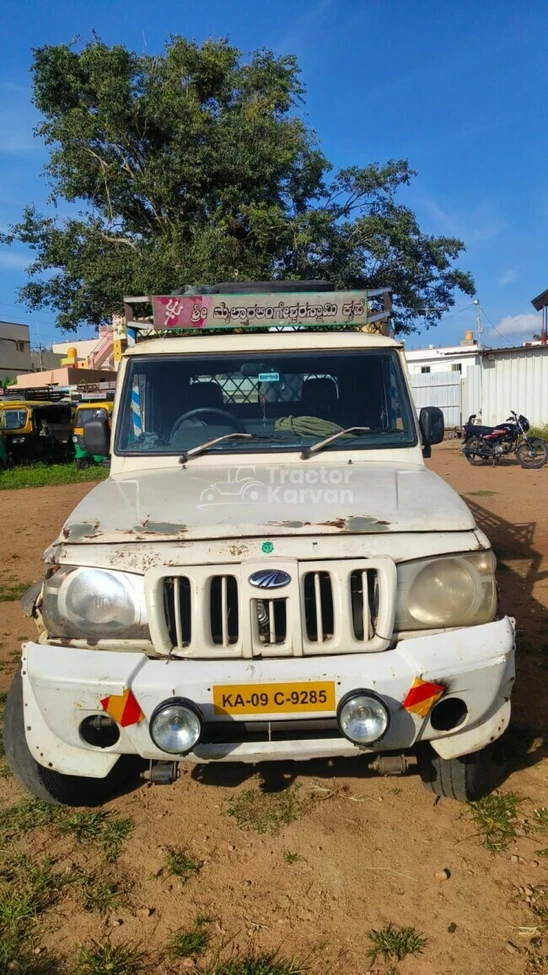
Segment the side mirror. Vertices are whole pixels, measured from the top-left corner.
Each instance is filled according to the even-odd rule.
[[[104,457],[110,455],[110,427],[108,419],[104,417],[99,417],[88,420],[84,427],[84,441],[87,452],[92,456],[96,456],[100,455]]]
[[[426,407],[421,409],[419,416],[419,425],[422,437],[423,445],[423,454],[426,458],[431,456],[431,446],[440,443],[444,437],[444,417],[442,411],[436,407]]]

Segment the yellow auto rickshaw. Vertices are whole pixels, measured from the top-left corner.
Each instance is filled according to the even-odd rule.
[[[86,449],[84,439],[84,427],[87,421],[99,417],[106,417],[110,423],[113,407],[113,401],[107,399],[94,401],[82,401],[77,405],[72,438],[77,468],[84,469],[94,463],[101,464],[104,458],[99,455],[90,455]]]
[[[0,434],[4,440],[7,459],[9,464],[28,463],[35,461],[51,462],[68,460],[72,451],[71,435],[72,431],[73,405],[69,402],[56,402],[19,399],[6,399],[0,403]]]

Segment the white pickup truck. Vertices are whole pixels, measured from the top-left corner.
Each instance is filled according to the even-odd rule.
[[[23,646],[21,667],[6,702],[5,749],[15,775],[36,795],[71,804],[98,803],[122,788],[140,767],[152,782],[174,781],[180,764],[357,757],[382,773],[399,774],[415,759],[424,784],[436,794],[471,801],[489,791],[489,747],[508,726],[514,670],[514,627],[498,608],[494,554],[465,504],[448,485],[425,467],[423,457],[443,436],[443,416],[434,407],[415,414],[402,346],[387,333],[390,308],[386,292],[335,292],[319,281],[184,288],[179,295],[126,299],[127,347],[120,363],[112,426],[102,417],[85,426],[86,447],[91,455],[110,455],[110,476],[83,498],[46,554],[47,575],[33,607],[39,637]]]

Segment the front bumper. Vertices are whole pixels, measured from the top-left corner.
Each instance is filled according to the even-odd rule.
[[[444,759],[475,752],[500,736],[509,722],[511,689],[514,678],[514,623],[507,618],[483,626],[403,640],[395,649],[376,653],[276,659],[198,660],[150,660],[144,653],[86,650],[28,643],[23,646],[22,674],[27,743],[36,761],[61,773],[95,777],[105,777],[122,754],[134,754],[150,760],[174,760],[155,746],[149,734],[148,719],[159,703],[176,696],[194,701],[204,713],[208,735],[195,751],[183,757],[188,762],[236,761],[253,763],[268,760],[323,758],[408,750],[418,742],[428,740]],[[291,721],[265,718],[220,718],[213,713],[212,688],[215,684],[275,683],[335,680],[337,701],[351,690],[366,687],[381,697],[391,713],[387,734],[369,749],[358,748],[338,733],[334,713],[291,714]],[[82,721],[88,716],[104,713],[100,701],[110,696],[120,696],[130,689],[142,712],[142,719],[121,728],[118,743],[105,749],[87,744],[78,732]],[[403,708],[403,702],[416,677],[445,685],[444,701],[453,696],[466,702],[467,718],[452,731],[435,730],[431,722],[432,712],[424,718]]]

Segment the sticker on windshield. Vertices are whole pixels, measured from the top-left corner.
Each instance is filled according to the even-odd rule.
[[[266,372],[258,374],[258,378],[260,382],[279,382],[280,376],[278,372]]]

